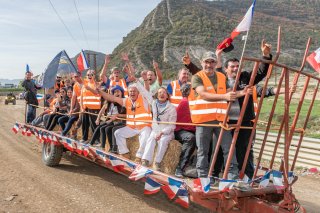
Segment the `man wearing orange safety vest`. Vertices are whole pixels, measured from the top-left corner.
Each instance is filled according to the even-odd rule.
[[[93,132],[96,127],[96,122],[95,124],[96,117],[97,116],[92,114],[98,114],[100,110],[101,106],[101,96],[98,94],[93,93],[90,89],[96,89],[97,85],[94,78],[94,74],[95,74],[94,70],[88,70],[87,75],[87,80],[81,90],[81,94],[80,103],[81,112],[85,112],[82,115],[82,140],[80,141],[84,142],[88,140],[88,136],[89,126],[90,126]]]
[[[147,95],[141,94],[148,91],[144,90],[142,85],[140,82],[136,82],[128,87],[129,95],[127,98],[120,98],[106,93],[102,91],[99,92],[103,98],[107,100],[112,102],[116,102],[123,106],[127,108],[127,117],[126,126],[115,131],[115,137],[117,146],[119,150],[119,154],[129,159],[129,150],[126,144],[126,139],[134,136],[139,135],[139,141],[140,145],[138,150],[136,154],[136,160],[139,164],[143,155],[147,140],[150,135],[151,131],[151,126],[152,116],[150,107],[147,98],[146,100]],[[144,122],[142,121],[150,121],[150,123]]]
[[[189,102],[192,122],[198,124],[208,124],[217,125],[225,119],[227,106],[227,101],[233,101],[242,96],[246,94],[246,89],[242,90],[243,91],[232,92],[227,83],[227,80],[225,75],[215,70],[217,61],[213,52],[206,52],[202,58],[201,64],[202,66],[202,70],[192,77],[192,87],[195,91],[195,98]],[[196,165],[198,177],[207,177],[209,168],[209,149],[212,140],[212,154],[215,151],[217,139],[219,136],[221,128],[217,126],[208,127],[206,126],[196,126],[196,143],[198,148],[197,153],[197,165]],[[232,139],[230,131],[224,131],[221,146],[223,151],[224,163],[227,160]],[[234,152],[228,173],[228,179],[236,179],[238,176],[238,166],[236,157]]]
[[[176,107],[178,106],[182,99],[182,94],[180,90],[181,85],[182,85],[188,82],[189,76],[189,71],[185,68],[183,68],[179,70],[178,76],[178,80],[172,81],[169,85],[168,83],[167,90],[170,95],[170,102]]]

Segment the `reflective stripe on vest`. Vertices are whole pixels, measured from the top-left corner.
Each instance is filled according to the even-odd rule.
[[[147,121],[152,121],[152,115],[150,109],[146,110],[144,107],[144,104],[143,99],[141,95],[139,95],[137,100],[135,102],[135,110],[132,110],[132,104],[130,99],[128,97],[126,100],[125,104],[127,111],[127,118],[126,125],[131,128],[136,129],[141,129],[147,126],[151,126],[151,123],[139,122],[140,121],[146,120]]]
[[[101,96],[99,94],[95,94],[90,91],[89,91],[84,88],[83,89],[83,94],[82,92],[83,97],[82,98],[83,102],[83,106],[86,108],[91,109],[100,109],[101,107]],[[92,88],[95,88],[95,84],[93,83],[87,82],[87,85]]]
[[[193,123],[201,123],[218,120],[219,121],[223,121],[226,115],[227,103],[226,101],[209,101],[203,100],[199,95],[196,97],[189,96],[189,102],[191,117]],[[214,73],[217,75],[217,92],[214,88],[210,80],[204,71],[201,71],[196,74],[201,78],[203,82],[203,86],[204,86],[207,92],[214,94],[226,94],[226,78],[224,74],[217,72]]]
[[[171,82],[172,92],[172,96],[170,98],[170,102],[176,107],[178,106],[182,99],[182,94],[180,90],[180,87],[179,80],[175,80],[177,81],[173,81]]]
[[[118,82],[111,80],[110,83],[110,91],[112,88],[113,87],[117,85],[121,86],[124,90],[124,96],[127,97],[128,97],[128,92],[126,83],[125,79],[121,78]]]
[[[258,100],[256,86],[254,86],[253,89],[253,95],[252,93],[254,108],[254,112],[256,116],[258,109]]]

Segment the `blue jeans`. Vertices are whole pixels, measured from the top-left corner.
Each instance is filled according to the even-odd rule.
[[[61,117],[58,120],[58,122],[61,127],[62,131],[62,135],[64,136],[68,133],[72,126],[75,121],[77,121],[78,117],[78,115],[71,115],[71,117],[70,117],[66,115]],[[67,123],[66,125],[64,124]]]
[[[28,105],[27,110],[26,122],[29,123],[31,123],[36,117],[36,107],[34,106]]]

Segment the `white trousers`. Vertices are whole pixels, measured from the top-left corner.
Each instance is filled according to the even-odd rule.
[[[127,148],[126,139],[137,135],[139,134],[139,148],[135,156],[141,158],[144,152],[147,140],[149,136],[151,131],[151,127],[145,127],[140,130],[136,129],[133,129],[127,126],[124,127],[119,129],[115,131],[115,135],[116,143],[118,146],[119,154],[125,154],[129,152],[129,149]]]
[[[157,133],[153,131],[152,131],[146,143],[146,145],[144,153],[142,157],[142,159],[148,160],[151,163],[153,159],[154,150],[156,145],[156,143],[158,143],[157,154],[156,152],[155,162],[160,164],[165,154],[170,141],[173,139],[174,135],[175,134],[163,135],[162,135],[159,141],[156,141],[155,138],[157,135]]]

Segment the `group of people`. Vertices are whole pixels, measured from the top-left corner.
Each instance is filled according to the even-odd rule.
[[[121,70],[116,67],[112,68],[110,77],[106,76],[108,66],[111,58],[106,56],[99,82],[95,81],[95,72],[91,70],[87,71],[86,78],[82,79],[79,73],[73,74],[72,85],[67,87],[57,78],[55,99],[50,97],[49,110],[43,112],[40,116],[47,130],[53,130],[56,125],[60,125],[63,135],[67,135],[73,123],[77,121],[76,128],[82,128],[82,135],[81,142],[105,148],[110,147],[110,151],[118,154],[126,158],[130,157],[126,139],[139,135],[139,146],[135,161],[145,166],[150,166],[154,160],[155,170],[160,170],[162,160],[167,150],[169,143],[174,139],[179,141],[183,145],[175,176],[182,177],[192,155],[196,152],[196,168],[198,177],[218,176],[227,161],[233,134],[233,130],[225,130],[222,137],[221,147],[215,147],[221,130],[219,124],[228,116],[228,124],[237,123],[246,93],[250,95],[241,126],[252,127],[255,116],[255,106],[260,90],[248,86],[253,71],[245,71],[241,72],[236,92],[232,91],[239,68],[239,60],[235,58],[229,59],[222,65],[222,50],[218,49],[215,53],[206,51],[201,60],[202,68],[198,68],[191,60],[187,53],[182,59],[184,67],[179,70],[177,80],[172,81],[167,87],[162,87],[162,75],[157,63],[153,61],[154,71],[142,71],[139,78],[135,78],[135,71],[127,55],[123,55],[125,78],[120,77]],[[234,154],[228,172],[228,179],[237,179],[239,170],[243,164],[245,153],[248,147],[250,134],[253,129],[240,129]],[[269,64],[261,63],[254,80],[254,85],[262,81],[267,74]],[[254,171],[253,152],[251,149],[245,173],[251,179]],[[261,45],[263,59],[271,60],[271,46],[264,41]],[[216,148],[220,149],[213,174],[208,174],[210,161]],[[231,107],[227,115],[227,103],[231,101]],[[93,133],[89,141],[89,127]],[[38,125],[37,117],[33,124]],[[157,146],[157,151],[154,158],[155,146]]]

